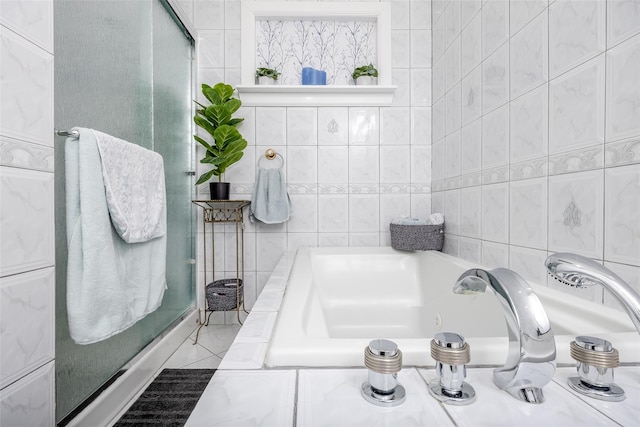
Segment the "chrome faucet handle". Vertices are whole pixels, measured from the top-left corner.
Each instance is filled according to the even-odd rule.
[[[431,342],[431,356],[436,362],[436,371],[438,377],[430,382],[428,388],[431,395],[436,399],[444,403],[455,405],[466,405],[475,401],[476,393],[472,386],[465,382],[466,374],[466,365],[470,360],[470,347],[465,341],[463,336],[455,333],[445,332],[441,332],[436,334]]]
[[[362,396],[369,402],[378,406],[392,407],[399,405],[405,401],[406,397],[406,393],[404,387],[397,382],[397,373],[402,369],[402,353],[393,341],[380,339],[370,341],[368,346],[364,348],[365,365],[368,369],[368,382],[363,383],[361,389]]]
[[[570,377],[567,384],[577,392],[596,399],[607,401],[621,401],[625,399],[625,394],[623,389],[615,384],[613,368],[619,366],[619,354],[609,341],[600,338],[587,336],[578,336],[570,345],[571,356],[578,361],[577,370],[579,377]]]

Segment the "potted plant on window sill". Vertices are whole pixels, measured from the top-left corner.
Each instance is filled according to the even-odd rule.
[[[203,184],[214,176],[218,176],[218,182],[210,182],[210,196],[212,200],[228,200],[230,184],[222,181],[223,175],[228,167],[237,162],[243,157],[243,151],[247,146],[247,142],[236,128],[245,118],[232,118],[233,114],[239,109],[242,103],[239,99],[233,97],[235,90],[232,86],[223,83],[219,83],[212,87],[202,83],[202,93],[211,104],[207,106],[195,101],[200,108],[196,109],[194,121],[197,126],[203,129],[211,136],[213,144],[195,134],[194,139],[207,149],[205,155],[199,162],[210,165],[214,168],[202,174],[197,181],[196,185]]]
[[[274,69],[266,68],[257,68],[256,73],[256,77],[259,85],[274,85],[277,83],[278,77],[281,73]]]
[[[367,65],[356,68],[352,74],[352,77],[357,85],[377,85],[378,70],[371,64]]]

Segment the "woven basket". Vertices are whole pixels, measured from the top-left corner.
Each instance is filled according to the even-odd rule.
[[[436,225],[416,225],[390,224],[391,240],[391,245],[394,249],[401,250],[434,250],[441,251],[444,243],[444,224]]]
[[[212,311],[226,311],[235,309],[243,302],[243,283],[242,279],[231,278],[233,279],[227,279],[217,280],[211,283],[206,286],[206,296],[208,309]]]

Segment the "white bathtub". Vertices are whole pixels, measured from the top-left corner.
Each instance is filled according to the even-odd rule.
[[[386,247],[348,248],[301,248],[296,255],[265,361],[267,367],[292,366],[363,366],[363,349],[372,338],[385,338],[395,341],[403,353],[404,366],[430,366],[434,364],[429,352],[429,343],[434,334],[441,330],[462,334],[471,346],[471,365],[503,365],[506,359],[508,343],[506,326],[502,309],[492,291],[473,296],[453,294],[452,288],[456,280],[465,270],[479,266],[439,252],[405,252]],[[640,362],[640,339],[627,315],[620,311],[586,301],[552,289],[532,283],[549,316],[556,339],[557,363],[574,363],[569,354],[569,343],[578,335],[594,335],[610,340],[620,352],[621,362]]]

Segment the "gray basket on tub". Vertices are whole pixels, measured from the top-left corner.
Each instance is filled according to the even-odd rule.
[[[206,296],[208,309],[212,311],[227,311],[236,309],[243,302],[243,283],[242,279],[230,278],[232,279],[227,279],[217,280],[208,284],[206,287]]]
[[[441,251],[444,243],[444,224],[432,225],[395,224],[394,224],[390,223],[391,245],[394,249],[401,250],[434,250]]]

